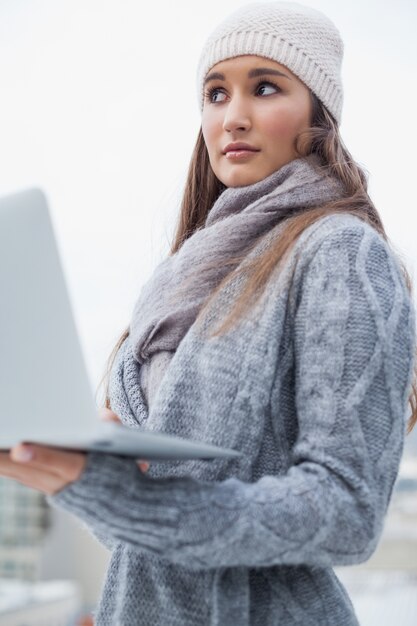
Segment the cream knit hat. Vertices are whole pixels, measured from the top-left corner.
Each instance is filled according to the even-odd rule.
[[[197,72],[198,98],[201,112],[204,100],[204,80],[211,67],[222,60],[242,55],[258,55],[274,60],[290,69],[321,101],[340,125],[343,94],[341,79],[341,68],[344,46],[339,32],[333,22],[320,11],[295,2],[255,2],[246,5],[233,12],[221,23],[215,29],[207,39],[200,56]]]

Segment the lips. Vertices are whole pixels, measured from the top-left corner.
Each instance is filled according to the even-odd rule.
[[[245,161],[255,156],[258,152],[259,151],[251,150],[244,150],[240,149],[242,150],[230,150],[224,155],[227,160],[241,161]]]
[[[246,143],[240,142],[235,142],[227,145],[226,146],[223,151],[223,154],[227,154],[228,152],[232,152],[247,151],[256,152],[260,150],[251,145]]]

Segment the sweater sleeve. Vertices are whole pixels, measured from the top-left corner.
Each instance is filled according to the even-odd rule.
[[[261,567],[281,564],[346,565],[366,561],[376,548],[399,467],[404,441],[407,399],[410,392],[415,344],[414,308],[399,267],[381,237],[371,228],[344,228],[325,237],[302,274],[294,315],[295,396],[298,435],[292,450],[292,462],[286,474],[280,476],[266,475],[250,484],[233,477],[220,482],[205,482],[189,477],[152,478],[141,472],[134,461],[118,456],[90,452],[85,470],[80,478],[49,498],[50,503],[68,510],[93,529],[142,552],[153,554],[195,570],[235,566]]]

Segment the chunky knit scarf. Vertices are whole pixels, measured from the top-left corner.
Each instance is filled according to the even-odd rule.
[[[257,250],[269,245],[270,235],[277,236],[284,220],[296,213],[342,197],[344,193],[341,183],[327,174],[316,155],[295,159],[259,182],[242,187],[226,188],[214,203],[203,226],[189,237],[175,254],[167,257],[157,266],[150,278],[144,285],[135,304],[130,326],[130,333],[116,355],[109,381],[109,391],[112,407],[125,425],[135,427],[143,425],[148,419],[150,409],[162,378],[180,342],[196,318],[202,306],[212,291],[226,274],[234,269],[231,259],[237,256],[247,257],[253,245]],[[179,290],[185,287],[185,295],[178,297]],[[211,269],[204,268],[210,262],[216,266]]]
[[[193,233],[176,253],[164,259],[144,285],[134,308],[130,326],[130,343],[137,362],[142,363],[159,351],[174,351],[196,318],[201,307],[222,278],[234,268],[229,259],[243,254],[264,234],[269,231],[283,219],[310,208],[341,197],[343,193],[341,183],[326,173],[315,154],[290,162],[260,181],[246,186],[226,188],[214,203],[202,228]],[[186,283],[186,296],[180,299],[175,296]],[[204,269],[205,264],[215,261],[215,268]]]

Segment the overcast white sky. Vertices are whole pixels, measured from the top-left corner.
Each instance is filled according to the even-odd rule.
[[[140,286],[167,251],[190,157],[200,124],[195,78],[197,64],[202,45],[216,24],[244,2],[223,0],[198,1],[160,0],[156,4],[135,0],[0,0],[0,195],[32,186],[40,186],[48,197],[81,339],[93,384],[98,383],[106,359],[121,331],[127,326]],[[417,281],[415,170],[417,70],[416,2],[407,0],[385,3],[374,1],[317,0],[304,2],[323,11],[337,24],[345,43],[343,70],[345,96],[341,132],[348,149],[370,174],[370,193],[382,216],[388,235],[403,255]]]

